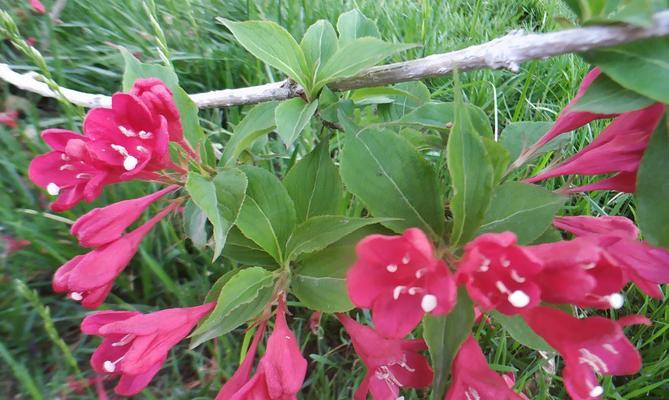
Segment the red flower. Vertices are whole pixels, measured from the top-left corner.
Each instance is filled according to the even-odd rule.
[[[120,375],[120,380],[115,389],[116,393],[123,396],[131,396],[143,390],[161,367],[169,351],[188,334],[198,321],[214,308],[215,303],[209,303],[197,307],[168,309],[146,314],[127,311],[103,311],[92,314],[84,318],[80,327],[84,334],[103,336],[103,341],[91,357],[91,366],[97,373]]]
[[[516,393],[510,388],[513,384],[513,379],[509,384],[505,378],[495,372],[489,367],[485,357],[479,345],[475,339],[470,336],[461,346],[452,364],[452,382],[446,395],[444,400],[520,400],[525,397]]]
[[[367,368],[367,372],[354,396],[354,400],[365,400],[370,392],[374,400],[394,400],[398,398],[399,391],[401,387],[416,388],[422,388],[430,385],[433,378],[433,372],[426,358],[420,352],[426,350],[427,346],[423,340],[388,339],[382,336],[376,331],[358,323],[344,314],[336,314],[350,336],[355,350]]]
[[[535,276],[542,270],[542,263],[528,249],[516,244],[516,236],[511,231],[501,233],[489,233],[481,235],[465,246],[464,254],[458,265],[458,282],[466,284],[470,297],[479,304],[483,311],[494,309],[509,315],[523,312],[535,306],[539,303],[541,296],[540,288],[534,280]]]
[[[664,105],[658,103],[643,109],[622,114],[605,128],[599,136],[570,159],[527,180],[529,182],[534,182],[557,176],[574,174],[583,175],[595,175],[615,173],[616,175],[592,184],[569,189],[569,192],[596,190],[615,190],[625,192],[634,192],[636,184],[636,173],[650,138],[664,112]]]
[[[29,3],[31,7],[32,7],[34,11],[40,14],[45,14],[46,12],[45,6],[42,4],[40,0],[29,0]]]
[[[98,208],[94,209],[77,219],[71,229],[71,233],[77,238],[82,246],[91,247],[98,247],[113,241],[119,239],[127,228],[155,201],[166,194],[172,192],[180,187],[176,185],[172,185],[159,191],[143,197],[118,202],[102,208]]]
[[[253,353],[249,351],[243,363],[233,377],[221,390],[215,399],[219,400],[227,399],[234,400],[294,400],[303,383],[306,374],[307,362],[301,355],[299,346],[294,335],[287,325],[285,317],[286,311],[285,300],[281,297],[277,311],[274,330],[268,339],[265,354],[260,360],[254,376],[249,380],[250,367],[253,357]],[[257,336],[261,336],[265,326],[261,326],[253,341],[259,340]],[[251,349],[255,353],[255,347]],[[245,379],[245,383],[241,385]]]
[[[348,272],[347,277],[348,294],[356,307],[371,308],[374,325],[381,334],[390,337],[403,337],[416,327],[425,313],[430,312],[437,315],[448,313],[454,305],[456,293],[455,283],[444,262],[434,257],[432,244],[422,231],[416,228],[408,229],[400,236],[371,235],[360,241],[356,247],[357,261]]]
[[[543,301],[555,304],[572,304],[581,307],[592,307],[604,309],[612,307],[616,309],[622,307],[624,299],[620,292],[627,282],[626,274],[618,265],[600,246],[598,241],[585,237],[567,241],[562,241],[527,247],[529,251],[543,262],[544,268],[534,281],[541,287],[541,297]]]
[[[608,257],[625,272],[627,278],[632,280],[640,288],[649,295],[660,299],[664,295],[657,285],[669,282],[669,251],[659,247],[655,247],[638,240],[638,230],[631,221],[623,217],[600,217],[578,216],[576,217],[559,217],[554,219],[554,225],[559,228],[573,233],[578,236],[590,238],[597,241],[598,245],[604,249]]]
[[[598,384],[597,375],[629,375],[637,373],[641,367],[641,358],[635,347],[628,341],[623,332],[622,327],[629,324],[650,323],[643,317],[637,316],[629,317],[614,321],[598,316],[581,319],[576,318],[560,310],[549,307],[541,306],[529,311],[524,317],[530,327],[560,353],[566,362],[563,372],[565,387],[574,400],[599,399],[605,390]]]
[[[31,243],[30,241],[26,240],[17,239],[9,235],[4,235],[0,238],[4,243],[4,250],[2,253],[2,257],[8,257],[25,247],[30,245]]]
[[[81,301],[82,305],[89,308],[94,308],[103,303],[111,289],[115,279],[126,267],[138,249],[140,242],[156,223],[177,207],[180,203],[174,203],[162,210],[148,221],[136,229],[116,240],[99,247],[84,255],[78,255],[60,267],[54,275],[52,285],[55,292],[68,292],[68,297],[76,301]]]
[[[18,112],[14,110],[8,110],[0,113],[0,124],[3,124],[10,128],[15,128],[17,125]]]
[[[215,400],[229,400],[249,381],[253,364],[259,343],[263,336],[266,327],[266,323],[264,320],[259,326],[255,334],[252,342],[243,361],[230,379],[224,385],[216,396]]]

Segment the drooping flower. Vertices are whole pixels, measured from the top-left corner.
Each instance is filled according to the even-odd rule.
[[[216,396],[215,400],[229,400],[249,381],[251,374],[257,350],[259,343],[263,336],[266,326],[265,320],[259,326],[255,334],[252,342],[243,361],[230,379],[224,385]]]
[[[44,5],[42,4],[40,0],[29,0],[30,5],[34,11],[40,14],[44,14],[46,13],[46,9]]]
[[[116,240],[95,249],[84,255],[77,256],[67,262],[58,269],[54,275],[52,285],[55,292],[67,292],[70,299],[80,301],[82,305],[88,308],[94,308],[103,303],[109,293],[116,278],[127,266],[137,251],[140,243],[144,237],[153,227],[158,222],[177,207],[179,203],[175,202],[162,210],[141,226]]]
[[[426,312],[439,315],[448,313],[454,305],[456,293],[454,280],[443,261],[435,258],[432,244],[420,229],[412,228],[406,230],[401,236],[371,235],[360,241],[356,247],[357,260],[347,273],[347,285],[350,298],[357,307],[371,308],[374,325],[381,334],[390,337],[403,337],[416,327]]]
[[[645,242],[638,240],[638,230],[629,219],[622,217],[603,217],[575,216],[573,217],[558,217],[554,219],[554,226],[572,233],[579,237],[590,238],[597,241],[598,245],[603,248],[609,258],[625,272],[625,276],[630,279],[642,290],[649,295],[660,299],[664,295],[657,285],[669,283],[669,251],[659,247],[652,246]]]
[[[444,400],[522,400],[524,397],[518,394],[511,389],[509,384],[505,378],[495,372],[489,367],[485,357],[478,343],[473,337],[469,336],[461,346],[452,364],[452,382],[446,395]]]
[[[146,314],[127,311],[107,311],[97,312],[84,318],[81,325],[81,331],[85,334],[101,336],[103,340],[91,357],[91,367],[100,374],[111,374],[121,376],[115,390],[117,394],[123,396],[132,396],[144,389],[159,370],[167,357],[167,353],[190,332],[197,322],[214,308],[215,302],[199,306],[187,308],[173,308]]]
[[[251,362],[247,363],[249,357],[253,358],[253,353],[249,352],[240,368],[239,375],[235,374],[231,380],[221,390],[216,399],[245,400],[294,400],[302,385],[306,374],[307,362],[301,354],[299,345],[292,331],[288,328],[285,316],[286,312],[285,298],[281,297],[277,311],[274,330],[268,339],[265,354],[260,360],[254,376],[241,385],[244,377],[248,378]]]
[[[657,103],[644,109],[623,113],[607,126],[598,137],[568,160],[537,175],[528,179],[527,182],[535,182],[552,177],[566,175],[588,175],[617,174],[613,176],[592,184],[568,189],[569,192],[596,190],[614,190],[626,192],[634,192],[636,184],[636,173],[651,136],[664,112],[664,105]]]
[[[624,299],[620,292],[627,282],[625,273],[600,245],[598,241],[591,238],[583,237],[568,241],[562,241],[526,247],[533,255],[542,260],[544,266],[541,272],[536,276],[535,281],[541,288],[541,297],[543,301],[555,304],[572,304],[581,307],[591,307],[605,309],[622,307]]]
[[[8,110],[4,112],[0,112],[0,124],[4,124],[6,126],[10,128],[14,128],[17,126],[18,112],[14,110]]]
[[[139,198],[121,201],[102,208],[98,208],[94,209],[77,219],[71,229],[71,234],[77,238],[82,246],[89,247],[98,247],[113,241],[119,239],[128,227],[154,202],[161,197],[177,189],[178,185],[172,185],[154,193]]]
[[[430,385],[433,378],[433,372],[427,359],[420,352],[428,348],[422,339],[409,340],[403,339],[389,339],[383,336],[379,332],[358,323],[344,314],[336,314],[338,318],[350,336],[354,348],[368,370],[354,396],[354,400],[365,400],[369,392],[375,400],[397,399],[401,388],[422,388]]]
[[[31,243],[30,241],[21,239],[17,239],[10,235],[4,235],[0,237],[0,238],[4,243],[4,247],[1,256],[4,257],[8,257],[25,247],[30,245]]]
[[[641,357],[634,346],[624,335],[622,328],[630,324],[649,324],[649,320],[639,316],[626,317],[616,321],[597,316],[579,319],[563,311],[545,306],[541,306],[529,311],[523,316],[530,327],[560,353],[565,362],[563,374],[566,389],[574,400],[600,399],[604,391],[598,382],[596,374],[610,376],[629,375],[637,373],[641,367]]]
[[[542,270],[542,262],[525,248],[516,244],[516,235],[510,231],[502,233],[488,233],[481,235],[466,245],[464,251],[464,255],[458,264],[457,277],[458,283],[465,284],[468,292],[472,299],[485,311],[496,309],[505,314],[509,315],[523,312],[537,305],[541,298],[540,288],[533,279]]]

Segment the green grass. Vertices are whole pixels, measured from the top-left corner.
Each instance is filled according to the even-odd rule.
[[[31,245],[10,257],[0,257],[0,391],[8,398],[92,398],[92,391],[74,392],[67,382],[93,377],[87,361],[98,340],[80,334],[77,326],[87,311],[51,291],[50,282],[53,271],[67,259],[81,252],[68,232],[70,221],[94,206],[148,193],[146,183],[131,183],[108,188],[98,202],[55,216],[47,211],[47,198],[25,177],[30,158],[46,149],[36,134],[47,127],[80,127],[80,116],[65,114],[59,103],[0,84],[1,108],[20,108],[26,115],[17,130],[0,127],[0,226],[2,233],[31,241]],[[214,20],[217,15],[236,20],[265,18],[278,22],[298,38],[312,22],[325,17],[334,23],[339,13],[356,7],[376,21],[385,39],[423,45],[400,56],[403,60],[453,50],[497,38],[512,30],[551,31],[559,28],[553,17],[567,13],[558,0],[456,0],[448,1],[360,0],[356,1],[256,0],[157,0],[159,21],[165,33],[170,54],[185,89],[190,92],[248,86],[284,78],[252,57]],[[58,24],[26,12],[23,2],[0,0],[0,6],[14,15],[24,36],[35,36],[56,82],[67,87],[89,92],[109,94],[120,89],[123,62],[115,46],[120,45],[140,54],[144,61],[160,62],[152,29],[139,0],[70,0]],[[212,282],[231,266],[210,261],[210,254],[194,251],[184,239],[177,219],[159,224],[118,282],[104,307],[147,311],[168,307],[195,305],[202,301]],[[499,132],[510,122],[552,120],[571,97],[588,68],[577,56],[569,55],[524,64],[518,74],[502,71],[478,71],[461,74],[467,100],[484,109]],[[350,399],[365,369],[357,359],[334,317],[325,315],[318,333],[308,331],[309,312],[295,303],[291,324],[311,364],[301,399]],[[136,398],[157,399],[211,398],[237,367],[243,330],[234,332],[191,351],[180,345],[147,390]],[[645,361],[643,372],[635,376],[603,381],[612,399],[669,398],[669,306],[666,301],[649,300],[636,289],[630,289],[622,314],[645,313],[655,322],[652,327],[634,327],[627,330],[633,343],[640,348]],[[499,328],[483,324],[475,329],[494,368],[517,373],[518,382],[533,399],[565,399],[559,375],[550,374],[547,360],[517,344]],[[598,193],[573,198],[564,212],[570,214],[611,214],[634,215],[634,204],[630,196]],[[209,136],[222,143],[245,108],[204,110],[199,115]],[[7,43],[0,43],[1,59],[20,72],[36,69]],[[450,100],[453,92],[450,77],[427,80],[435,99]],[[588,141],[601,125],[593,124],[593,130],[582,129],[565,152],[572,153]],[[552,159],[546,156],[534,164],[537,171]],[[264,151],[273,155],[278,151],[271,141]],[[420,392],[406,398],[425,398]],[[558,186],[564,182],[557,179],[549,184]]]

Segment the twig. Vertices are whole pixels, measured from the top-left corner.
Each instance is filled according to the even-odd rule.
[[[331,89],[341,91],[383,85],[446,75],[456,69],[463,71],[481,69],[507,69],[516,72],[522,62],[617,45],[644,39],[669,35],[669,10],[654,14],[654,22],[651,27],[645,28],[626,25],[606,26],[595,26],[571,29],[548,33],[528,33],[517,31],[486,43],[447,53],[433,55],[409,61],[374,67],[356,76],[340,80],[328,85]],[[246,88],[220,90],[190,95],[199,108],[224,107],[257,103],[300,96],[304,92],[300,86],[288,80]],[[56,96],[47,85],[35,79],[36,74],[19,74],[13,71],[5,64],[0,64],[0,78],[22,89],[48,97]],[[111,101],[109,96],[88,93],[62,88],[64,96],[74,104],[86,107],[110,107]]]

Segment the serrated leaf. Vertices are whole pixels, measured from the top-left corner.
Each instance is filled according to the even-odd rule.
[[[282,102],[275,108],[275,117],[277,132],[286,146],[290,147],[302,131],[308,125],[318,106],[318,99],[306,104],[301,98],[293,98]]]
[[[665,114],[655,131],[645,152],[640,165],[637,177],[636,197],[638,206],[637,215],[639,225],[644,235],[644,239],[654,245],[669,248],[669,209],[667,202],[669,196],[669,118]]]
[[[455,96],[455,108],[454,123],[448,139],[447,152],[447,163],[454,193],[450,203],[451,212],[453,216],[452,229],[450,240],[453,245],[460,245],[470,240],[478,229],[489,205],[492,193],[494,174],[490,158],[483,143],[482,138],[475,128],[470,115],[464,107],[459,83],[456,83]]]
[[[274,129],[275,125],[275,109],[279,103],[275,102],[269,102],[267,103],[262,103],[253,107],[245,116],[233,130],[233,134],[230,139],[226,144],[220,160],[219,165],[224,166],[230,166],[234,164],[241,152],[250,147],[255,140]]]
[[[206,229],[206,224],[207,218],[203,211],[191,200],[189,200],[184,208],[183,219],[183,228],[186,235],[192,242],[196,248],[201,249],[206,246],[208,237]]]
[[[220,170],[214,178],[208,179],[194,172],[189,173],[186,188],[195,204],[201,209],[213,226],[214,248],[213,261],[219,256],[224,246],[228,232],[236,220],[245,197],[245,193],[247,186],[247,179],[241,171],[234,169]]]
[[[669,38],[665,37],[656,38],[643,40],[617,46],[594,50],[582,54],[583,58],[588,62],[597,66],[614,81],[626,88],[658,101],[669,103],[669,79],[659,78],[669,76]]]
[[[588,88],[584,94],[572,108],[573,111],[586,111],[594,113],[607,114],[615,114],[644,108],[654,103],[656,101],[625,88],[614,81],[605,74],[600,74]]]
[[[284,185],[294,202],[298,222],[302,222],[309,218],[320,215],[332,215],[337,214],[343,193],[343,187],[339,173],[330,156],[328,140],[320,142],[315,149],[292,167],[284,179]]]
[[[340,172],[347,188],[363,201],[374,217],[398,218],[383,224],[398,233],[410,227],[419,227],[435,237],[440,237],[444,227],[443,208],[438,178],[434,169],[409,142],[392,132],[381,132],[369,129],[347,135],[341,160]]]
[[[495,189],[490,207],[486,213],[478,233],[512,231],[517,235],[519,244],[530,244],[545,232],[551,224],[554,216],[566,201],[567,197],[551,192],[540,186],[516,182],[508,182]]]
[[[271,21],[253,21],[235,22],[222,18],[216,19],[228,28],[243,47],[256,57],[267,64],[283,72],[296,82],[306,88],[309,87],[309,74],[304,54],[301,48],[289,32],[279,25]]]
[[[499,142],[509,151],[510,159],[513,160],[517,159],[520,154],[539,140],[552,126],[553,122],[543,122],[523,121],[511,123],[505,127],[502,131]],[[526,162],[532,160],[541,155],[564,147],[571,141],[571,134],[564,134],[557,137],[536,151]]]
[[[224,257],[244,265],[255,266],[260,266],[277,267],[277,263],[274,258],[253,241],[242,234],[237,227],[232,227],[229,232],[223,252]]]
[[[346,236],[366,226],[383,222],[388,220],[383,218],[356,218],[343,216],[325,215],[310,218],[302,224],[298,226],[288,242],[287,248],[288,258],[291,259],[303,253],[317,252]]]
[[[237,226],[244,235],[255,242],[269,254],[281,265],[285,259],[286,244],[296,225],[295,209],[292,200],[278,178],[266,170],[249,165],[240,167],[249,180],[245,199],[237,220]]]
[[[205,297],[204,303],[208,303],[216,301],[219,298],[221,290],[226,283],[240,271],[238,270],[232,270],[225,273],[217,279],[210,289]]]
[[[445,316],[434,316],[428,313],[423,321],[423,335],[428,347],[434,371],[433,392],[433,398],[438,399],[443,398],[446,390],[452,362],[460,347],[470,334],[474,321],[474,310],[472,302],[464,288],[460,287],[458,291],[457,302],[453,310]]]
[[[526,347],[539,351],[555,353],[556,351],[542,338],[538,335],[530,328],[522,317],[518,315],[508,316],[500,313],[496,311],[492,311],[491,314],[496,322],[498,322],[509,334],[516,341]]]
[[[323,312],[345,312],[351,310],[353,306],[348,297],[345,278],[325,277],[318,277],[296,274],[291,281],[291,286],[292,292],[307,308]]]
[[[334,28],[330,22],[326,20],[318,20],[307,29],[301,41],[300,45],[305,56],[306,63],[309,68],[311,83],[314,84],[320,68],[327,63],[330,58],[335,54],[338,48],[338,40]]]
[[[339,39],[340,47],[359,38],[368,37],[381,38],[375,22],[368,18],[357,9],[354,9],[340,15],[337,22],[337,30],[339,34]]]
[[[258,315],[271,299],[274,283],[274,276],[271,272],[259,267],[253,267],[240,270],[224,284],[218,297],[216,306],[212,312],[198,327],[190,336],[192,338],[190,347],[193,348],[206,341],[229,332]]]

